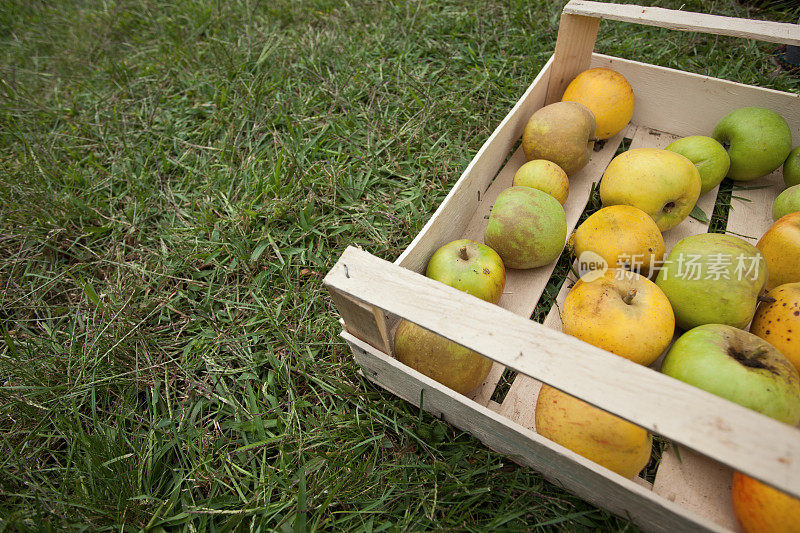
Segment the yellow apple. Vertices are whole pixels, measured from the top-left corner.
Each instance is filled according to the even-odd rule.
[[[766,288],[771,289],[780,285],[800,281],[800,212],[795,212],[784,216],[777,220],[762,237],[756,246],[765,257],[769,273]]]
[[[569,181],[566,172],[553,162],[542,159],[536,159],[528,162],[522,165],[515,175],[513,181],[512,186],[526,186],[540,190],[552,196],[563,205],[568,196],[569,190]]]
[[[476,388],[487,376],[493,363],[490,359],[408,321],[403,320],[398,326],[395,336],[395,356],[397,360],[457,392],[464,394]]]
[[[596,139],[595,135],[596,123],[594,116],[588,108],[576,102],[557,102],[538,109],[529,119],[523,132],[522,145],[527,160],[545,159],[554,162],[569,175],[576,173],[589,162]]]
[[[694,207],[701,191],[701,180],[699,172],[695,166],[688,158],[675,152],[652,148],[639,148],[629,150],[618,155],[611,161],[602,177],[599,189],[602,202],[604,206],[624,204],[636,207],[644,211],[653,218],[661,231],[665,231],[677,225],[689,215]]]
[[[623,75],[611,69],[600,67],[587,70],[578,75],[567,87],[561,101],[572,101],[580,103],[590,109],[595,116],[597,123],[596,131],[598,139],[607,139],[619,133],[631,120],[634,110],[634,92],[630,84]]]
[[[652,450],[652,437],[647,431],[603,410],[599,409],[548,385],[543,385],[538,397],[535,413],[536,431],[542,436],[559,444],[588,459],[617,473],[626,478],[634,478],[647,464]]]
[[[773,298],[774,302],[763,301],[758,306],[750,328],[750,332],[764,339],[781,352],[795,367],[800,373],[800,282],[781,285],[768,292],[765,296]]]
[[[658,265],[663,260],[665,252],[665,243],[659,228],[650,216],[638,208],[626,205],[615,205],[603,208],[591,215],[576,229],[572,242],[574,255],[580,259],[583,252],[591,251],[601,256],[609,267],[627,268],[648,277],[652,273],[654,265]]]
[[[675,319],[669,300],[657,285],[643,276],[620,269],[609,269],[602,277],[589,281],[579,280],[567,295],[562,312],[563,332],[605,350],[643,365],[649,365],[659,357],[669,345],[674,335]]]
[[[733,475],[732,492],[732,499],[735,516],[745,533],[800,533],[800,500],[735,470]]]

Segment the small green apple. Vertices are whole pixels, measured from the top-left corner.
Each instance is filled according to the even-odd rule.
[[[800,184],[789,187],[783,191],[776,199],[773,205],[773,218],[776,222],[780,218],[790,213],[800,211]]]
[[[792,135],[786,120],[777,112],[761,107],[743,107],[730,112],[721,119],[713,130],[712,137],[723,145],[728,152],[731,162],[727,176],[733,180],[748,181],[767,175],[782,165],[792,149]]]
[[[791,425],[797,425],[800,420],[800,378],[797,371],[788,359],[766,341],[744,330],[721,324],[705,324],[697,327],[683,334],[673,345],[665,357],[661,370],[667,375]]]
[[[674,245],[656,279],[656,283],[669,299],[675,313],[677,327],[687,330],[703,324],[719,323],[741,328],[747,327],[755,312],[759,296],[763,290],[768,276],[767,264],[764,255],[754,246],[735,236],[712,233],[705,233],[684,238]]]
[[[530,117],[523,132],[522,143],[523,150],[528,160],[544,159],[555,163],[570,176],[581,169],[589,162],[596,139],[596,121],[592,112],[585,106],[576,102],[557,102],[539,109]]]
[[[730,167],[730,158],[724,147],[711,137],[703,136],[690,136],[679,139],[668,145],[665,149],[681,154],[694,163],[700,175],[701,181],[701,195],[710,191],[724,179]]]
[[[789,187],[800,184],[800,146],[794,148],[786,159],[783,165],[783,175],[786,186]]]
[[[496,303],[500,300],[505,282],[505,268],[499,255],[487,245],[467,239],[460,239],[449,243],[439,248],[432,256],[427,266],[426,276],[473,295],[491,303]]]
[[[545,192],[525,186],[513,186],[501,192],[493,205],[483,241],[500,255],[506,267],[520,269],[534,268],[550,263],[558,258],[565,245],[566,237],[566,217],[564,209],[557,200]]]

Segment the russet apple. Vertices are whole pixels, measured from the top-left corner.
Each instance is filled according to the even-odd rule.
[[[528,160],[544,159],[555,163],[569,175],[574,174],[588,164],[596,138],[595,133],[596,125],[595,118],[589,109],[577,102],[556,102],[540,109],[533,114],[528,121],[523,132],[522,143],[523,150]]]
[[[652,435],[645,430],[609,413],[545,384],[539,393],[535,413],[535,423],[537,433],[584,457],[629,479],[637,475],[648,464],[652,448]]]
[[[675,152],[652,148],[640,148],[629,150],[618,155],[611,161],[602,177],[599,189],[603,207],[622,204],[637,207],[652,217],[662,232],[676,226],[690,214],[699,196],[701,188],[700,174],[695,166],[689,159]]]
[[[557,200],[545,192],[525,186],[513,186],[501,192],[492,207],[485,235],[484,242],[498,253],[506,267],[519,269],[534,268],[550,263],[558,258],[566,242],[566,216],[563,208]]]
[[[426,276],[473,295],[479,298],[492,303],[497,303],[501,297],[506,278],[504,265],[499,255],[487,245],[467,239],[460,239],[451,242],[439,248],[432,256],[427,266]]]
[[[767,282],[767,290],[788,283],[800,281],[800,212],[793,212],[782,217],[775,222],[760,239],[756,246],[765,256],[769,272],[769,278]]]
[[[741,329],[721,324],[705,324],[690,330],[682,335],[672,346],[664,358],[661,371],[665,374],[793,426],[800,422],[800,377],[797,370],[777,349],[761,338]]]
[[[563,205],[568,196],[569,190],[569,182],[567,174],[556,163],[542,159],[528,161],[528,162],[522,165],[515,175],[512,184],[514,186],[525,186],[537,189],[551,195]]]
[[[737,471],[733,472],[732,488],[732,501],[735,516],[745,533],[800,533],[800,500]]]
[[[627,268],[648,277],[653,271],[653,267],[661,263],[665,253],[665,243],[657,225],[649,215],[636,207],[625,205],[615,205],[600,209],[579,225],[571,239],[573,254],[579,258],[587,251],[594,252],[604,259],[609,268]]]
[[[752,245],[735,236],[713,233],[705,233],[686,237],[675,244],[657,276],[656,283],[667,296],[675,313],[677,327],[686,330],[708,323],[726,324],[739,328],[745,328],[751,321],[768,276],[767,264],[762,253]]]
[[[659,357],[669,345],[674,335],[675,323],[674,315],[668,299],[654,283],[641,275],[621,269],[610,269],[601,277],[588,282],[580,278],[568,294],[562,309],[563,332],[605,350],[643,365],[649,365]]]
[[[703,136],[690,136],[676,140],[665,148],[687,157],[697,167],[701,180],[701,195],[710,191],[720,183],[727,175],[730,165],[730,158],[724,147],[711,137]]]
[[[794,185],[781,192],[773,203],[773,220],[777,220],[788,214],[795,212],[800,211],[800,185]]]
[[[607,139],[619,133],[630,121],[633,115],[635,98],[632,87],[623,75],[609,68],[599,67],[586,70],[573,79],[565,90],[562,101],[573,101],[584,105],[591,110],[595,117],[597,124],[596,132],[599,140]]]
[[[800,371],[800,282],[781,285],[771,290],[765,295],[775,301],[771,301],[766,299],[759,304],[750,327],[750,332],[764,339],[777,349]]]
[[[398,326],[395,334],[394,349],[396,359],[412,368],[457,392],[464,394],[476,388],[486,378],[493,364],[491,360],[475,352],[404,319]]]
[[[784,162],[782,171],[785,185],[788,187],[800,185],[800,146],[794,148]]]
[[[717,123],[711,136],[723,145],[728,152],[731,162],[727,177],[739,181],[748,181],[767,175],[782,165],[792,149],[792,135],[787,122],[781,115],[772,110],[760,107],[742,107],[727,114]]]

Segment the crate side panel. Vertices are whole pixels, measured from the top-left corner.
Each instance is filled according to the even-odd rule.
[[[738,108],[753,105],[772,109],[781,114],[788,122],[793,135],[795,146],[800,140],[800,94],[794,94],[742,84],[710,77],[594,53],[591,67],[608,67],[624,75],[634,89],[636,104],[632,122],[680,136],[699,135],[710,136],[718,121],[727,113]]]
[[[648,531],[724,531],[713,523],[697,517],[664,499],[634,481],[625,479],[542,437],[511,422],[488,408],[481,406],[435,382],[352,337],[343,333],[366,376],[376,384],[419,407],[421,397],[423,409],[481,440],[485,445],[518,463],[532,468],[550,480],[582,498],[622,517],[630,518],[639,526]]]

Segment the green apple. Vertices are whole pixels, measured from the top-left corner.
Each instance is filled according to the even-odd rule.
[[[449,243],[439,248],[432,256],[427,266],[426,276],[473,295],[491,303],[496,303],[500,300],[505,282],[505,268],[499,255],[487,245],[467,239],[460,239]]]
[[[651,216],[662,232],[674,227],[686,218],[692,211],[700,194],[701,186],[700,174],[695,166],[688,158],[672,151],[650,148],[639,148],[629,150],[618,155],[610,162],[602,178],[599,189],[603,206],[620,205],[628,205],[636,207]]]
[[[792,150],[786,159],[783,165],[783,176],[786,186],[789,187],[800,184],[800,145]]]
[[[563,205],[568,196],[569,190],[569,182],[567,174],[556,164],[550,161],[540,159],[529,161],[521,166],[515,174],[512,185],[517,186],[525,186],[537,189],[547,193],[554,197]]]
[[[595,140],[596,121],[593,113],[585,106],[576,102],[556,102],[538,110],[531,116],[524,129],[522,140],[523,150],[528,160],[544,159],[555,163],[570,176],[581,169],[590,161]]]
[[[780,218],[790,213],[800,211],[800,184],[789,187],[783,191],[776,199],[773,205],[773,218],[776,222]]]
[[[656,278],[656,283],[667,296],[675,313],[677,327],[687,330],[703,324],[714,323],[725,324],[739,328],[747,327],[755,312],[759,297],[764,289],[768,275],[767,265],[764,255],[754,246],[735,236],[712,233],[705,233],[684,238],[675,244]]]
[[[681,154],[694,163],[700,175],[701,181],[701,195],[710,191],[724,179],[728,172],[730,165],[730,158],[724,147],[711,137],[703,136],[690,136],[679,139],[668,145],[665,149]]]
[[[550,263],[558,258],[565,245],[566,237],[566,217],[564,209],[557,200],[545,192],[525,186],[513,186],[501,192],[492,207],[484,238],[484,242],[495,250],[501,257],[506,267],[519,269],[534,268]]]
[[[399,324],[395,334],[394,345],[395,356],[397,360],[457,392],[464,394],[472,390],[482,383],[492,367],[492,361],[475,352],[404,319]]]
[[[731,162],[727,176],[733,180],[748,181],[767,175],[782,165],[792,149],[792,135],[786,120],[777,112],[761,107],[743,107],[730,112],[719,121],[713,131],[712,137],[723,145],[728,152]]]
[[[684,333],[673,345],[666,355],[662,365],[662,373],[791,425],[797,425],[800,420],[800,378],[797,371],[787,358],[765,340],[744,330],[721,324],[704,324]]]

